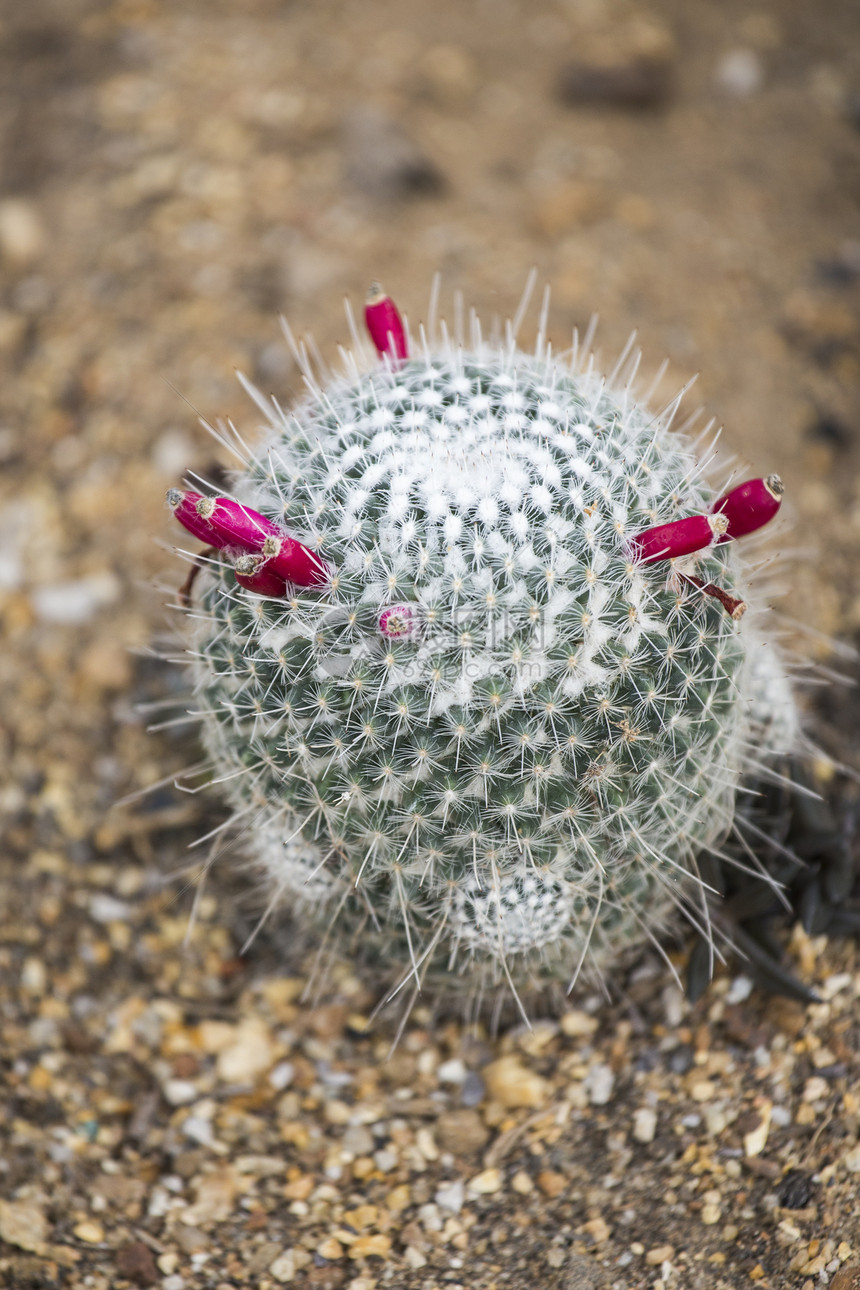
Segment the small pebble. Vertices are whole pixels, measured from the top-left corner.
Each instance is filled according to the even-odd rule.
[[[555,1198],[561,1195],[566,1189],[568,1185],[568,1179],[559,1172],[551,1170],[542,1170],[537,1176],[537,1184],[541,1191],[550,1198]]]
[[[563,1035],[572,1038],[590,1038],[598,1028],[598,1019],[580,1009],[572,1009],[562,1014],[560,1021],[560,1025]]]
[[[583,1224],[583,1229],[595,1244],[599,1245],[605,1243],[611,1237],[611,1229],[604,1219],[598,1216],[590,1220]]]
[[[8,1244],[27,1251],[36,1252],[42,1249],[48,1235],[48,1224],[45,1215],[35,1202],[27,1201],[8,1201],[0,1198],[0,1238]]]
[[[653,1141],[656,1133],[657,1119],[656,1111],[649,1107],[644,1107],[637,1110],[634,1115],[633,1136],[637,1141],[646,1144]]]
[[[116,576],[108,571],[74,580],[37,587],[31,592],[31,599],[35,613],[43,622],[64,625],[75,625],[88,622],[99,610],[115,602],[120,594],[120,584]]]
[[[363,105],[352,110],[347,116],[343,133],[343,153],[346,159],[346,175],[352,184],[368,196],[380,200],[390,201],[407,197],[432,196],[442,191],[445,183],[439,170],[406,133],[399,122],[375,107]]]
[[[594,1105],[601,1106],[609,1103],[613,1095],[615,1080],[614,1073],[608,1065],[601,1063],[597,1063],[589,1069],[585,1082],[590,1102]]]
[[[462,1208],[465,1197],[465,1186],[462,1179],[458,1179],[439,1188],[436,1192],[434,1198],[436,1204],[454,1214],[458,1214]]]
[[[292,1081],[295,1071],[294,1065],[286,1060],[276,1065],[269,1073],[268,1078],[270,1083],[276,1090],[280,1091],[288,1087]]]
[[[690,1095],[694,1101],[701,1103],[706,1103],[710,1101],[715,1097],[717,1090],[716,1086],[713,1081],[706,1079],[695,1081],[690,1088]]]
[[[223,1049],[217,1058],[216,1069],[219,1078],[226,1083],[242,1083],[254,1080],[272,1065],[274,1052],[271,1034],[267,1026],[258,1018],[247,1018],[235,1028],[233,1043]]]
[[[341,1258],[344,1252],[343,1247],[339,1241],[333,1237],[326,1237],[316,1248],[316,1252],[321,1258],[329,1261],[333,1261]]]
[[[198,1090],[195,1084],[190,1081],[181,1079],[167,1079],[162,1086],[162,1091],[167,1101],[174,1106],[179,1106],[193,1102],[198,1096]]]
[[[158,1279],[158,1270],[153,1252],[143,1241],[136,1240],[120,1245],[116,1253],[116,1270],[120,1277],[142,1287],[148,1286]]]
[[[779,1203],[783,1208],[792,1209],[804,1209],[809,1203],[813,1193],[811,1178],[808,1174],[800,1170],[790,1169],[784,1176],[780,1184],[777,1194]]]
[[[386,1260],[391,1250],[391,1238],[381,1233],[374,1234],[360,1235],[349,1247],[348,1252],[350,1259],[359,1259],[369,1257],[377,1257]]]
[[[507,1055],[490,1064],[484,1068],[483,1079],[490,1097],[505,1108],[529,1107],[534,1108],[543,1106],[549,1098],[550,1088],[546,1081],[535,1072],[521,1063],[515,1055]]]
[[[475,1110],[464,1108],[443,1113],[436,1122],[436,1139],[444,1149],[452,1152],[455,1156],[471,1154],[480,1150],[485,1146],[489,1138],[489,1132],[480,1116]],[[378,1163],[379,1152],[375,1158]]]
[[[753,989],[754,982],[748,977],[743,975],[739,975],[733,979],[729,990],[726,996],[726,1002],[730,1004],[738,1004],[745,1001],[750,995]]]
[[[461,1105],[468,1108],[478,1106],[486,1097],[486,1087],[483,1079],[479,1073],[470,1070],[463,1082],[460,1095]]]
[[[770,1101],[764,1098],[756,1099],[758,1119],[757,1125],[744,1134],[743,1142],[745,1155],[749,1158],[760,1155],[767,1142],[771,1120],[772,1108]]]
[[[104,1229],[99,1223],[92,1220],[86,1220],[74,1226],[73,1231],[74,1235],[80,1240],[90,1244],[98,1244],[104,1240]]]
[[[673,77],[671,64],[665,60],[638,59],[625,63],[601,65],[575,62],[564,69],[559,80],[558,93],[562,102],[570,107],[591,106],[637,111],[658,109],[666,105],[672,93]]]
[[[819,1076],[813,1076],[805,1081],[802,1097],[804,1102],[811,1103],[826,1098],[829,1093],[829,1087],[827,1081],[823,1078]]]
[[[43,253],[46,242],[46,235],[40,214],[34,203],[23,198],[11,197],[0,201],[0,255],[8,261],[18,266],[29,265]]]
[[[716,82],[721,89],[728,94],[739,98],[751,96],[761,88],[764,78],[764,70],[760,59],[754,50],[747,48],[738,48],[725,54],[718,64],[715,73]]]
[[[470,1180],[468,1186],[469,1191],[481,1195],[496,1193],[502,1189],[503,1179],[500,1170],[496,1168],[490,1168],[481,1172]]]

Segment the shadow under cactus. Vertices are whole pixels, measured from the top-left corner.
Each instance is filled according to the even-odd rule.
[[[817,1001],[818,996],[786,967],[779,932],[799,919],[808,935],[860,935],[860,851],[857,830],[859,804],[855,785],[841,784],[828,801],[816,794],[809,771],[799,759],[789,758],[778,769],[784,780],[759,783],[739,806],[732,838],[722,848],[724,859],[705,853],[698,861],[702,878],[723,897],[711,910],[715,925],[745,959],[747,970],[761,988],[806,1002]],[[711,978],[712,949],[705,937],[697,937],[687,962],[686,993],[693,1003],[702,996]],[[760,878],[751,874],[748,869],[751,858],[763,869]]]

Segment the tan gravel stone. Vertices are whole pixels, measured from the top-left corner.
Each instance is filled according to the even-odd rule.
[[[377,1233],[359,1236],[351,1245],[348,1252],[351,1259],[357,1259],[371,1257],[377,1257],[386,1260],[391,1250],[391,1239],[386,1235]]]
[[[470,1179],[468,1183],[468,1190],[479,1195],[485,1195],[494,1194],[502,1189],[504,1182],[501,1172],[498,1168],[488,1168]]]
[[[545,1105],[550,1095],[550,1087],[543,1078],[524,1065],[513,1055],[507,1055],[488,1065],[482,1073],[488,1091],[491,1097],[505,1108],[528,1107],[536,1108]]]
[[[11,1245],[24,1250],[38,1252],[43,1248],[48,1234],[48,1222],[42,1210],[36,1203],[27,1201],[8,1201],[0,1198],[0,1239]]]
[[[219,1051],[216,1067],[219,1078],[226,1083],[240,1083],[253,1080],[263,1073],[273,1064],[275,1052],[270,1030],[260,1018],[247,1018],[236,1026],[233,1041]]]
[[[74,1235],[80,1240],[90,1244],[97,1244],[103,1241],[105,1236],[105,1232],[103,1226],[99,1223],[93,1220],[86,1220],[77,1224],[73,1230]]]

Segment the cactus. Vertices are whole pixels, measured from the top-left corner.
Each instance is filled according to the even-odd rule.
[[[486,990],[573,984],[581,970],[605,974],[629,951],[659,942],[679,913],[709,935],[709,895],[697,858],[719,850],[733,826],[736,796],[751,765],[764,770],[798,741],[796,709],[780,658],[744,607],[748,578],[739,541],[774,515],[782,488],[776,478],[750,481],[719,498],[686,431],[670,429],[679,400],[657,415],[632,392],[637,356],[627,352],[607,380],[598,375],[584,345],[554,357],[541,329],[533,353],[519,351],[510,325],[506,337],[486,342],[473,318],[468,346],[433,332],[414,344],[390,300],[377,291],[365,314],[378,354],[372,363],[357,344],[342,373],[323,382],[307,367],[308,395],[290,412],[248,387],[267,422],[256,449],[235,438],[244,463],[227,499],[174,489],[168,497],[177,519],[211,548],[194,589],[190,650],[196,703],[213,778],[234,808],[235,828],[268,880],[272,899],[327,933],[337,953],[371,959],[396,987]]]

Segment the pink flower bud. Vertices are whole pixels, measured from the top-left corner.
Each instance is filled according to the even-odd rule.
[[[724,515],[728,524],[726,532],[717,539],[719,543],[742,537],[761,528],[775,516],[781,504],[784,487],[778,475],[772,474],[767,477],[749,480],[731,490],[715,503],[712,511]]]
[[[252,552],[261,552],[267,537],[281,537],[284,531],[271,520],[254,510],[228,498],[203,498],[197,504],[197,514],[208,523],[220,539],[219,546],[238,546]]]
[[[365,310],[365,320],[368,331],[380,356],[388,355],[399,360],[408,358],[408,349],[405,331],[400,315],[395,304],[378,284],[373,283],[368,293]]]
[[[277,524],[257,511],[226,498],[203,498],[203,519],[211,526],[219,546],[238,546],[266,557],[269,571],[281,579],[302,586],[321,586],[330,580],[330,571],[322,559],[297,540],[291,537]],[[202,507],[198,504],[198,514]]]
[[[631,538],[629,544],[630,553],[644,563],[678,558],[701,550],[709,546],[721,535],[726,532],[728,522],[723,514],[697,515],[651,528]]]
[[[393,640],[401,640],[412,636],[417,628],[417,614],[412,606],[400,604],[386,608],[379,615],[379,627],[381,634]]]
[[[269,559],[270,568],[284,579],[301,587],[325,586],[331,580],[331,569],[319,556],[296,540],[284,534],[278,539],[268,538],[263,551],[279,542],[278,549],[272,553]]]
[[[198,509],[199,504],[210,500],[195,492],[176,489],[169,489],[166,495],[166,500],[176,519],[195,537],[211,546],[220,547],[225,544]]]
[[[271,562],[261,555],[244,555],[237,560],[234,566],[234,571],[237,582],[243,587],[259,595],[279,597],[287,596],[286,581],[271,569]]]

